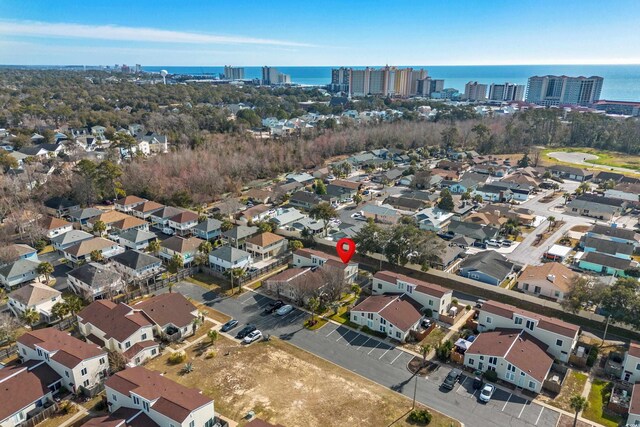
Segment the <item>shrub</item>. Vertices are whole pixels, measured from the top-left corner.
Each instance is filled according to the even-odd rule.
[[[453,349],[453,344],[451,340],[447,340],[447,341],[441,343],[437,346],[435,351],[436,353],[436,357],[441,361],[445,362],[449,360],[451,355],[452,347]]]
[[[488,370],[484,372],[483,377],[488,381],[493,382],[497,381],[498,377],[497,372],[492,370]]]
[[[182,375],[190,373],[193,371],[193,366],[191,362],[187,362],[180,371]]]
[[[429,308],[425,309],[424,312],[425,316],[430,318],[433,317],[433,310]]]
[[[594,346],[592,346],[590,350],[587,358],[587,362],[586,362],[588,367],[592,367],[595,363],[596,360],[598,356],[598,347]]]
[[[432,414],[427,410],[423,410],[417,409],[419,410],[413,410],[408,417],[408,421],[414,423],[423,425],[427,425],[431,422]]]
[[[168,362],[175,365],[176,364],[181,363],[186,360],[186,353],[183,351],[178,351],[180,352],[175,352],[171,354],[168,358]]]
[[[210,359],[216,356],[218,351],[211,349],[205,353],[205,359]]]
[[[59,406],[59,412],[62,414],[72,414],[77,412],[78,410],[77,406],[73,403],[70,401],[66,400],[62,402],[61,402]]]

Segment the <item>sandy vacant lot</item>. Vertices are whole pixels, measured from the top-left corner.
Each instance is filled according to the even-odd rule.
[[[268,342],[257,342],[245,347],[223,337],[215,343],[216,357],[205,359],[206,349],[196,346],[188,351],[188,361],[193,364],[194,370],[191,374],[180,375],[181,364],[173,366],[166,363],[168,353],[150,362],[147,367],[164,373],[169,377],[187,386],[198,388],[215,400],[216,411],[239,422],[251,409],[259,417],[288,426],[320,427],[353,425],[364,426],[387,426],[398,420],[393,426],[407,426],[405,419],[412,402],[400,395],[275,338]],[[430,426],[442,427],[459,426],[457,422],[436,413]]]

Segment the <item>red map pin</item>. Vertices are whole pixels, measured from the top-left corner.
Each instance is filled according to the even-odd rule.
[[[341,259],[346,265],[350,260],[354,254],[356,249],[356,245],[354,241],[348,238],[343,238],[338,241],[336,246],[336,250]]]

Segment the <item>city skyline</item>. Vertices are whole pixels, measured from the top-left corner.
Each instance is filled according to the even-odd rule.
[[[461,1],[455,4],[425,3],[396,3],[392,9],[383,3],[355,1],[347,4],[335,1],[301,5],[294,2],[279,1],[266,8],[247,8],[232,2],[204,3],[180,8],[168,7],[147,1],[134,2],[114,1],[105,6],[90,0],[81,4],[63,0],[53,5],[36,1],[27,3],[10,0],[0,3],[0,60],[4,64],[47,65],[84,64],[88,65],[133,64],[210,66],[215,65],[255,66],[267,64],[277,66],[373,66],[377,64],[471,65],[640,64],[640,35],[635,30],[640,3],[629,0],[621,0],[605,8],[597,1],[565,2],[495,2],[489,6],[471,1]]]

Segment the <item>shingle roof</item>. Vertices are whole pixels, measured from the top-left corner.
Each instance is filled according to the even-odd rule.
[[[19,343],[35,350],[36,345],[50,352],[55,352],[52,358],[68,368],[73,368],[84,360],[95,357],[106,355],[106,353],[98,347],[75,338],[68,334],[53,327],[27,332],[17,339]]]
[[[91,239],[84,240],[69,247],[64,250],[65,252],[69,254],[77,257],[81,257],[89,254],[95,250],[102,250],[110,247],[116,245],[113,241],[100,237],[95,237]]]
[[[470,255],[460,263],[460,269],[470,269],[475,271],[479,271],[492,277],[502,280],[512,271],[514,264],[506,259],[507,258],[495,251],[487,250],[476,254]]]
[[[177,293],[164,293],[140,302],[133,306],[136,309],[144,310],[145,314],[160,326],[163,327],[170,324],[180,328],[190,326],[196,316],[192,314],[197,308],[181,294]]]
[[[114,262],[135,270],[142,269],[150,265],[161,263],[161,259],[137,250],[128,250],[109,259]]]
[[[618,227],[614,227],[603,225],[598,224],[594,225],[590,231],[593,233],[614,238],[619,238],[627,240],[635,240],[636,232],[631,229],[626,229]]]
[[[101,221],[108,225],[112,224],[127,218],[134,218],[124,213],[119,211],[112,210],[110,211],[104,212],[94,218],[92,218],[91,223],[94,223],[98,221]]]
[[[242,239],[253,235],[257,233],[259,229],[253,226],[252,227],[244,226],[240,225],[224,232],[222,234],[224,237],[229,238],[236,240]]]
[[[603,266],[605,266],[621,270],[624,270],[629,268],[631,264],[631,260],[624,259],[609,255],[601,253],[595,252],[588,252],[580,259],[583,261]]]
[[[134,195],[130,195],[116,201],[115,203],[120,205],[127,206],[129,205],[142,203],[146,201],[147,200]]]
[[[629,414],[638,415],[640,415],[640,383],[636,383],[633,387],[632,392],[629,409]]]
[[[211,218],[207,218],[205,221],[201,222],[193,228],[196,230],[199,230],[204,232],[208,232],[218,230],[222,227],[222,222],[216,219]]]
[[[514,314],[518,314],[524,317],[538,320],[538,327],[567,337],[574,338],[580,329],[578,326],[568,323],[559,319],[553,318],[518,308],[512,305],[505,304],[494,301],[487,301],[482,306],[481,311],[494,314],[506,318],[512,319]]]
[[[74,219],[79,220],[89,219],[102,214],[104,212],[100,209],[89,207],[91,208],[86,208],[73,210],[69,212],[69,216]]]
[[[210,254],[210,256],[218,258],[231,263],[235,263],[237,261],[246,257],[250,257],[250,254],[246,251],[229,246],[223,246],[213,250]]]
[[[423,281],[401,274],[389,271],[380,271],[374,274],[374,278],[394,284],[396,284],[398,280],[416,285],[416,291],[439,298],[452,291],[436,284]]]
[[[151,216],[163,219],[167,219],[174,216],[183,211],[183,210],[175,207],[169,206],[165,206],[151,213]]]
[[[640,358],[640,343],[633,341],[631,341],[630,344],[628,352],[631,355],[635,357]]]
[[[418,322],[421,318],[420,307],[417,303],[407,296],[394,294],[395,295],[378,295],[370,296],[356,306],[350,311],[363,312],[373,312],[377,313],[388,322],[403,331],[407,330]]]
[[[19,259],[11,263],[4,266],[0,267],[0,275],[4,276],[5,278],[9,278],[17,276],[21,276],[28,273],[35,271],[40,263],[29,259]]]
[[[113,338],[120,342],[122,342],[132,335],[142,327],[152,325],[152,323],[145,315],[123,303],[116,304],[108,300],[97,300],[90,304],[77,314],[82,323],[89,323],[100,330],[105,333],[105,339]]]
[[[26,306],[34,306],[46,301],[49,301],[53,298],[61,295],[61,292],[55,289],[40,283],[35,283],[26,285],[12,292],[8,296],[9,298],[17,301]]]
[[[162,242],[161,246],[171,250],[182,254],[183,253],[189,252],[197,250],[199,245],[204,241],[200,239],[195,237],[184,238],[177,236],[173,236],[168,239]]]
[[[52,217],[46,217],[42,222],[42,227],[48,230],[53,230],[59,228],[65,227],[70,225],[72,224],[63,219]]]
[[[10,417],[21,410],[49,393],[48,387],[61,378],[54,370],[44,363],[35,368],[29,369],[25,364],[3,368],[0,377],[0,401],[2,401],[2,405],[0,405],[0,421]]]
[[[112,284],[120,280],[121,276],[118,272],[113,269],[97,263],[92,262],[83,265],[69,272],[68,275],[86,284],[90,287],[96,288],[98,289]]]
[[[523,270],[518,279],[518,282],[527,283],[533,281],[548,281],[555,287],[563,292],[567,292],[572,281],[576,274],[570,269],[561,263],[555,262],[551,262],[536,266],[530,264]],[[548,279],[550,275],[554,276],[553,282]]]
[[[258,235],[252,237],[246,240],[246,243],[250,243],[261,247],[265,247],[274,244],[283,240],[285,240],[285,238],[270,232],[265,232]]]
[[[198,220],[198,216],[196,213],[189,211],[183,211],[169,218],[169,220],[178,223],[184,223]]]
[[[94,239],[93,235],[84,231],[80,230],[72,230],[68,232],[58,236],[54,237],[50,240],[57,245],[63,246],[78,242],[84,240]]]
[[[586,248],[594,248],[598,252],[614,255],[619,253],[631,256],[634,251],[634,245],[615,241],[604,238],[600,238],[593,236],[589,236],[585,235],[582,240],[581,244]]]
[[[127,230],[136,227],[144,226],[147,222],[142,219],[126,215],[128,216],[112,223],[112,227],[122,230]]]
[[[209,404],[213,413],[213,401],[196,389],[188,388],[177,383],[163,376],[159,373],[140,367],[134,367],[116,373],[105,382],[106,386],[128,396],[133,392],[146,400],[154,402],[151,406],[154,410],[175,421],[181,423],[195,410]]]
[[[118,236],[119,239],[123,239],[132,242],[137,243],[147,241],[153,239],[157,237],[155,233],[150,232],[133,228],[121,232]]]
[[[153,201],[147,201],[145,202],[140,204],[134,207],[133,210],[138,211],[136,212],[147,213],[152,212],[160,209],[164,207],[164,205],[158,203]]]

